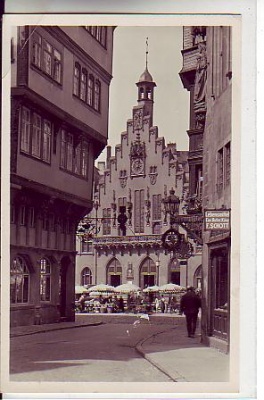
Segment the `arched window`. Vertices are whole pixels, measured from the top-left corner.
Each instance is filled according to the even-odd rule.
[[[147,88],[147,97],[148,99],[152,99],[152,90],[149,88]]]
[[[142,263],[140,271],[140,284],[141,288],[146,288],[144,287],[152,286],[156,284],[157,268],[155,263],[150,257],[146,258],[144,262]]]
[[[81,77],[80,95],[81,100],[85,101],[86,103],[87,93],[87,70],[83,68],[82,70]]]
[[[27,265],[25,261],[22,257],[15,257],[11,265],[10,278],[10,291],[11,303],[29,303],[29,289],[30,279],[29,270]]]
[[[110,263],[108,266],[107,271],[107,283],[111,285],[112,286],[117,286],[121,284],[122,272],[122,268],[120,263],[115,257]]]
[[[196,270],[194,274],[194,279],[193,286],[198,289],[202,289],[202,266],[200,265]]]
[[[51,266],[49,260],[43,257],[40,261],[40,300],[43,301],[50,301],[51,299]]]
[[[96,79],[95,86],[95,92],[94,103],[94,107],[96,111],[100,111],[100,98],[101,86],[99,81],[97,80]]]
[[[80,95],[80,85],[81,73],[81,69],[80,64],[76,62],[75,64],[74,73],[74,81],[73,90],[73,94],[79,97]]]
[[[144,99],[144,88],[141,87],[140,90],[140,99]]]
[[[89,267],[85,267],[81,272],[81,284],[82,286],[91,285],[92,283],[92,273],[90,268]]]
[[[89,105],[93,107],[94,101],[94,79],[93,75],[89,75],[88,84],[88,105]]]

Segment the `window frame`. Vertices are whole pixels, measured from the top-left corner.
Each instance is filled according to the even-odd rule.
[[[30,274],[28,266],[25,260],[20,256],[16,256],[13,260],[10,269],[10,301],[11,305],[22,304],[27,304],[29,303],[30,293]],[[17,266],[18,261],[21,267],[19,272],[17,268],[15,272],[14,270],[14,264],[16,264]],[[13,284],[14,285],[15,293],[14,301],[13,302],[12,290],[13,292],[12,286]],[[21,301],[18,301],[18,296],[19,292],[20,294]],[[21,282],[18,282],[18,278],[20,275]],[[15,279],[14,284],[12,282],[13,277]],[[21,280],[21,276],[22,274],[22,278]]]
[[[92,285],[92,278],[93,276],[91,268],[87,267],[84,267],[82,270],[80,276],[81,274],[81,285],[83,286]],[[86,280],[87,276],[89,281],[87,284]]]
[[[26,106],[22,105],[20,109],[20,121],[19,125],[20,141],[20,153],[22,153],[48,164],[51,164],[51,148],[53,133],[53,125],[51,121],[40,113],[37,113],[32,109]],[[39,155],[35,154],[35,150],[33,150],[33,139],[38,136],[37,140],[39,148]],[[33,119],[37,116],[40,120],[40,125],[38,128],[35,124]],[[45,130],[48,125],[49,127],[49,131]],[[38,129],[38,133],[36,136],[36,129]]]
[[[107,49],[107,26],[99,25],[101,26],[82,26],[104,49]]]
[[[58,84],[62,86],[63,70],[63,55],[61,51],[42,35],[34,31],[32,42],[31,65],[38,69],[44,76],[48,77]]]
[[[83,138],[80,139],[77,145],[74,146],[74,134],[69,131],[65,128],[62,128],[60,134],[60,168],[65,171],[81,178],[88,179],[89,165],[89,158],[90,146],[89,142]]]
[[[40,261],[40,301],[43,302],[51,302],[51,287],[52,289],[51,282],[51,264],[49,260],[45,257],[42,257]]]

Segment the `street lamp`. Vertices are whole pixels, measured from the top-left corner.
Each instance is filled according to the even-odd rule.
[[[98,227],[97,222],[98,224],[98,213],[99,203],[98,199],[95,199],[93,205],[95,210],[95,214],[96,232],[96,237],[98,232]],[[97,249],[95,245],[94,248],[94,252],[95,270],[95,286],[97,283]]]
[[[169,193],[171,194],[164,199],[162,201],[164,205],[165,213],[170,215],[170,224],[171,226],[174,222],[174,217],[179,214],[179,211],[180,201],[179,197],[175,195],[175,191],[172,187]]]
[[[160,262],[159,258],[156,262],[157,276],[157,280],[156,285],[159,286],[159,272]]]

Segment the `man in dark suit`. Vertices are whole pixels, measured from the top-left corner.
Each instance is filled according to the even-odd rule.
[[[184,313],[186,318],[186,322],[188,334],[188,337],[194,338],[196,328],[197,320],[199,309],[201,306],[201,302],[200,298],[195,292],[194,288],[190,285],[187,289],[187,293],[182,296],[180,304],[180,314]]]

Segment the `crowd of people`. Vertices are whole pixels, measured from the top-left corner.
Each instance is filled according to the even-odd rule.
[[[101,295],[97,298],[90,298],[89,294],[83,293],[77,301],[76,304],[76,311],[83,312],[105,312],[118,313],[131,312],[136,314],[141,312],[149,314],[154,313],[173,313],[184,314],[186,319],[186,326],[189,337],[194,338],[199,310],[201,307],[201,294],[196,292],[192,286],[188,286],[186,293],[182,293],[177,296],[166,296],[158,294],[149,293],[144,296],[137,294],[128,294],[125,299],[121,296],[113,295],[105,296]]]
[[[92,312],[94,311],[118,313],[126,312],[137,313],[143,312],[150,313],[177,313],[180,309],[180,295],[169,295],[167,296],[155,293],[150,293],[142,295],[140,294],[128,294],[123,296],[111,295],[106,296],[101,294],[97,297],[92,297],[87,293],[83,293],[76,302],[76,312]]]

